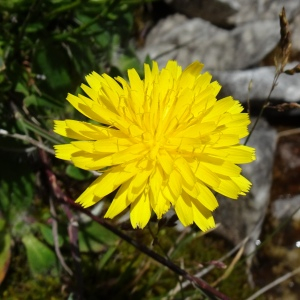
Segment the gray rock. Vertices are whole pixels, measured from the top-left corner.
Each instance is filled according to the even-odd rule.
[[[300,158],[295,147],[295,143],[288,142],[284,142],[279,144],[281,145],[278,147],[279,157],[282,162],[284,166],[283,170],[280,171],[284,172],[288,172],[300,167]],[[290,174],[285,174],[288,175]]]
[[[223,197],[218,197],[220,206],[214,213],[217,222],[221,223],[221,226],[215,231],[237,245],[240,242],[246,237],[250,237],[245,249],[246,254],[252,253],[256,246],[256,242],[259,237],[269,201],[272,178],[272,172],[277,133],[262,118],[251,136],[248,145],[256,148],[256,161],[250,164],[243,165],[243,175],[251,181],[253,185],[250,191],[246,196],[242,197],[236,201]]]
[[[147,37],[145,47],[138,51],[138,55],[143,59],[149,54],[151,58],[157,60],[160,65],[164,66],[169,59],[176,59],[182,66],[186,66],[193,61],[198,60],[204,61],[213,68],[218,66],[218,64],[215,59],[219,54],[220,50],[217,48],[226,42],[228,36],[228,32],[222,29],[216,27],[207,22],[200,19],[188,19],[182,15],[176,14],[160,21],[151,31]],[[211,37],[220,44],[220,45],[215,47],[210,46],[213,42]],[[212,55],[208,55],[208,49],[211,54]],[[210,62],[207,61],[211,57]]]
[[[259,21],[260,20],[278,20],[278,16],[283,6],[285,7],[288,19],[294,18],[300,10],[300,2],[297,0],[285,0],[284,3],[280,0],[209,0],[211,1],[203,0],[165,0],[165,2],[171,5],[175,11],[183,14],[189,17],[198,17],[220,26],[235,26],[246,23]]]
[[[222,95],[231,95],[235,98],[243,102],[245,102],[248,97],[248,87],[251,80],[252,80],[252,87],[249,95],[249,99],[265,101],[267,98],[271,88],[275,73],[275,67],[262,67],[249,70],[237,71],[213,72],[213,76],[222,86]],[[296,74],[292,76],[282,74],[279,78],[278,83],[271,96],[271,100],[279,101],[294,102],[300,101],[300,76]],[[299,63],[295,62],[287,65],[285,69],[289,69],[294,67]]]
[[[289,198],[282,198],[275,200],[272,204],[271,212],[273,217],[279,220],[290,217],[293,213],[295,213],[292,218],[292,219],[296,221],[300,221],[300,195]]]
[[[278,20],[278,16],[281,11],[283,6],[285,7],[287,18],[291,19],[296,16],[299,12],[300,6],[300,1],[296,0],[287,0],[283,1],[279,0],[236,0],[239,4],[239,10],[233,15],[228,18],[228,23],[234,25],[242,24],[250,22],[254,22],[258,20]]]
[[[137,52],[139,56],[143,61],[148,53],[152,59],[157,60],[161,66],[171,59],[176,59],[182,66],[186,66],[196,60],[202,61],[208,70],[233,70],[244,69],[260,62],[275,46],[279,39],[279,25],[277,21],[260,21],[244,25],[230,31],[221,29],[201,19],[188,19],[181,15],[176,14],[160,21],[152,30],[147,37],[145,47]]]
[[[224,26],[228,25],[228,18],[233,15],[237,13],[240,9],[240,3],[236,0],[212,0],[208,1],[204,0],[165,0],[165,2],[171,5],[176,11],[189,17],[197,17],[209,21],[214,24],[218,25],[222,25]]]

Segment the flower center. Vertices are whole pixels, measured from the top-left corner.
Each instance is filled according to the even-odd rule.
[[[165,138],[163,138],[157,139],[156,137],[150,141],[149,144],[149,156],[151,160],[156,160],[157,156],[158,153],[160,148],[164,146],[163,145],[165,142]]]

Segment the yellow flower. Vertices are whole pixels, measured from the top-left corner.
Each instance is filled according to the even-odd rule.
[[[113,218],[130,206],[130,218],[133,228],[145,228],[153,210],[159,219],[173,206],[180,221],[185,226],[195,223],[202,231],[216,226],[211,212],[219,206],[212,190],[235,200],[249,191],[251,183],[241,175],[241,168],[235,164],[249,163],[255,159],[254,149],[240,144],[240,139],[248,135],[247,126],[250,122],[248,114],[243,112],[240,102],[231,97],[215,100],[221,87],[216,81],[212,82],[210,73],[199,74],[204,65],[196,61],[183,70],[175,61],[170,61],[160,72],[157,62],[153,62],[152,70],[147,63],[144,67],[144,81],[133,68],[128,71],[129,83],[119,76],[115,80],[106,74],[100,75],[95,72],[85,77],[89,86],[82,84],[82,88],[88,97],[81,95],[76,96],[69,94],[67,100],[80,112],[92,120],[97,121],[98,125],[73,120],[55,121],[54,131],[61,135],[78,140],[67,144],[55,146],[56,157],[73,162],[75,166],[87,170],[100,170],[104,173],[96,179],[76,201],[85,207],[91,206],[113,191],[119,188],[104,217]]]

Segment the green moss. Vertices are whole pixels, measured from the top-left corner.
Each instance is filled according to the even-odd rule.
[[[26,260],[26,256],[25,249],[20,245],[16,245],[12,258],[8,273],[4,281],[0,287],[0,299],[15,300],[23,299],[26,300],[38,300],[43,299],[58,300],[63,299],[67,297],[66,293],[62,292],[62,283],[60,277],[54,277],[50,275],[39,275],[34,278],[31,276],[29,268]]]

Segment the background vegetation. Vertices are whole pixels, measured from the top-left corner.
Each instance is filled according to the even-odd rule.
[[[98,219],[71,203],[90,183],[94,176],[57,159],[53,155],[53,145],[66,142],[52,132],[54,119],[83,119],[82,115],[75,111],[65,100],[67,93],[77,93],[80,83],[84,82],[84,76],[93,71],[126,77],[126,70],[134,66],[142,75],[142,64],[134,54],[135,43],[139,43],[139,32],[146,8],[146,1],[114,0],[1,0],[0,6],[0,229],[0,299],[186,299],[215,299],[212,295],[190,284],[182,270],[186,270],[190,274],[207,273],[205,280],[218,286],[221,291],[235,299],[244,299],[253,293],[247,282],[245,259],[239,260],[241,251],[232,259],[232,246],[212,235],[206,236],[195,228],[188,228],[180,233],[174,228],[175,219],[153,220],[146,230],[131,230],[126,218],[117,224],[104,222],[101,217],[111,199],[93,207],[92,212]],[[153,261],[153,253],[158,253],[164,260],[166,268],[157,259]],[[231,267],[224,271],[225,264]]]

